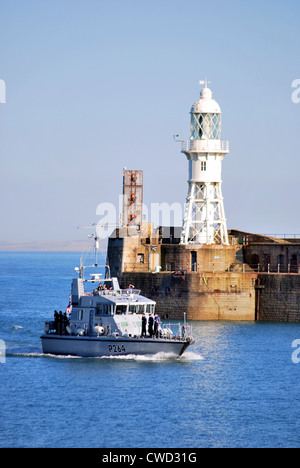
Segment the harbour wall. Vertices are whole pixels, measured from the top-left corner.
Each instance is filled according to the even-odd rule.
[[[214,320],[263,321],[300,323],[300,275],[295,274],[237,273],[187,273],[183,275],[177,275],[167,272],[156,274],[150,273],[124,273],[121,277],[121,284],[124,288],[133,283],[137,289],[141,289],[143,294],[151,298],[157,302],[157,311],[162,317],[172,319],[182,319],[186,312],[188,320]]]
[[[142,289],[142,294],[155,300],[157,304],[157,310],[161,317],[172,319],[182,319],[186,312],[188,320],[245,320],[250,321],[255,320],[255,285],[257,275],[252,273],[243,273],[245,274],[227,272],[221,273],[200,273],[196,272],[186,273],[178,273],[162,272],[158,274],[146,273],[123,272],[121,278],[121,286],[124,288],[133,283],[136,289]]]
[[[258,275],[256,294],[256,319],[259,321],[266,321],[289,322],[300,323],[300,274],[272,274],[262,273]]]
[[[107,260],[113,276],[119,276],[121,287],[125,288],[132,283],[145,295],[156,301],[158,313],[163,317],[173,319],[182,319],[185,312],[189,320],[247,320],[289,322],[300,323],[300,240],[283,240],[236,231],[231,231],[230,246],[212,245],[180,245],[177,237],[172,235],[169,240],[146,228],[141,233],[130,232],[127,228],[125,234],[119,230],[109,239]]]

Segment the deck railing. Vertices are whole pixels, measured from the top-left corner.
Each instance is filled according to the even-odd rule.
[[[190,140],[186,141],[181,141],[181,151],[184,152],[212,152],[229,153],[229,141],[213,140]]]

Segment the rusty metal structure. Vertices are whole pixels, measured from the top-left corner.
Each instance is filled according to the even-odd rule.
[[[143,171],[139,170],[128,170],[124,169],[123,174],[123,223],[122,223],[124,227],[137,227],[137,229],[141,229],[142,224],[143,210]]]

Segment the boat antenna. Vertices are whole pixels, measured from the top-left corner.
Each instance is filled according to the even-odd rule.
[[[99,246],[99,237],[98,237],[96,229],[94,234],[89,234],[88,237],[90,239],[94,239],[94,243],[95,261],[95,267],[99,266],[98,265],[98,259],[97,261]],[[96,223],[93,223],[92,226],[78,226],[77,229],[93,229],[96,227]]]
[[[98,267],[98,259],[97,261],[99,246],[100,248],[99,241],[101,239],[97,234],[97,228],[102,227],[106,227],[104,228],[111,227],[117,227],[120,225],[116,224],[108,224],[102,225],[94,223],[93,222],[92,226],[78,226],[77,229],[95,229],[95,233],[93,234],[89,234],[87,238],[94,239],[95,262],[95,267]]]
[[[97,267],[98,266],[97,257],[98,252],[99,248],[99,239],[97,235],[98,234],[91,234],[87,236],[89,237],[87,238],[94,238],[94,243],[95,259],[95,267]]]

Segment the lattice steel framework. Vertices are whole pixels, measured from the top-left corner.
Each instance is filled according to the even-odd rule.
[[[181,243],[186,244],[190,243],[211,244],[228,244],[228,237],[223,200],[220,183],[197,183],[189,182],[189,188],[184,219],[181,239]]]

